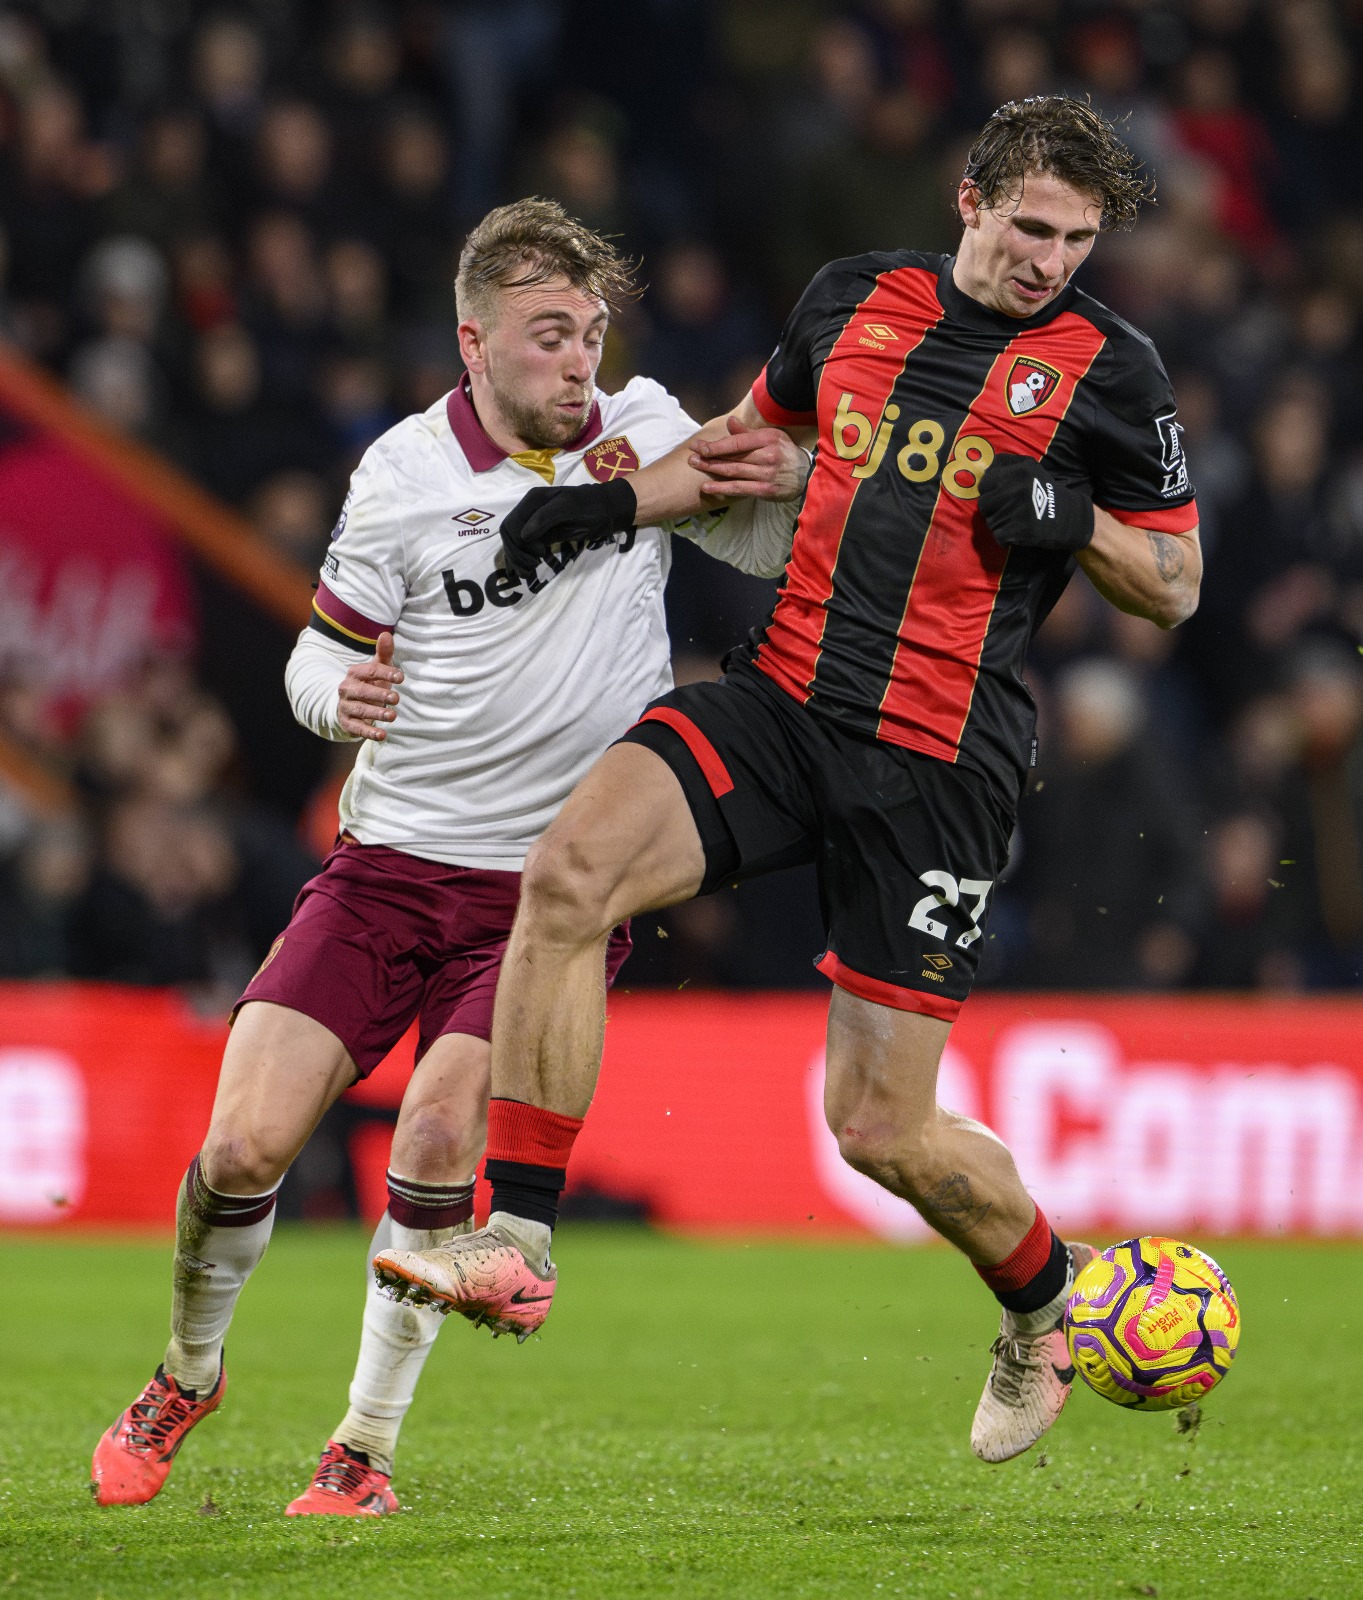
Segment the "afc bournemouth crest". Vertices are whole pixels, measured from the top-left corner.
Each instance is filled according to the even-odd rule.
[[[1063,376],[1057,369],[1032,357],[1018,356],[1013,363],[1006,381],[1007,400],[1010,411],[1016,416],[1027,414],[1044,405],[1051,398]]]
[[[639,457],[626,436],[618,436],[594,446],[586,452],[583,459],[585,467],[592,477],[600,482],[609,482],[619,477],[637,471],[640,465]]]

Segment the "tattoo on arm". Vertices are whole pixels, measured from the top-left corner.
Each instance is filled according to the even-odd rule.
[[[1185,561],[1184,552],[1180,541],[1166,534],[1147,530],[1147,535],[1159,575],[1165,584],[1173,584],[1183,576]]]
[[[958,1233],[968,1233],[983,1223],[992,1210],[992,1202],[981,1202],[973,1196],[968,1178],[963,1173],[953,1173],[940,1181],[932,1191],[920,1200],[919,1205],[929,1222]]]

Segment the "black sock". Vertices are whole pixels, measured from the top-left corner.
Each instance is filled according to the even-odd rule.
[[[1017,1313],[1025,1313],[1038,1310],[1056,1298],[1066,1286],[1070,1263],[1068,1246],[1052,1231],[1050,1252],[1045,1265],[1035,1276],[1019,1289],[996,1293],[996,1297],[1004,1308]]]
[[[556,1225],[559,1199],[566,1181],[566,1168],[554,1168],[530,1163],[488,1158],[485,1163],[485,1176],[492,1187],[492,1209],[542,1223],[552,1229]]]

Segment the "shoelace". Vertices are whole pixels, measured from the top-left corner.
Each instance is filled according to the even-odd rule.
[[[353,1494],[364,1486],[366,1476],[370,1469],[342,1452],[338,1452],[331,1460],[320,1463],[314,1482],[316,1487],[345,1495]]]
[[[192,1403],[182,1396],[163,1388],[161,1398],[140,1397],[129,1409],[125,1432],[129,1448],[141,1452],[150,1451],[164,1446],[169,1436],[192,1412]]]
[[[991,1387],[1005,1405],[1016,1406],[1021,1402],[1021,1389],[1026,1371],[1039,1369],[1043,1362],[1031,1356],[1032,1341],[1020,1337],[1001,1334],[990,1347],[995,1363],[991,1376]]]

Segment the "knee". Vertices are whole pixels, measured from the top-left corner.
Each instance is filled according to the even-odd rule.
[[[211,1129],[199,1154],[200,1170],[209,1187],[226,1194],[261,1194],[279,1184],[288,1166],[293,1151],[284,1149],[267,1136],[253,1130]]]
[[[572,945],[589,943],[611,929],[608,907],[612,886],[611,875],[586,845],[569,837],[556,840],[546,837],[533,846],[527,857],[521,881],[521,913],[539,935],[556,943]]]
[[[853,1119],[833,1128],[842,1157],[852,1167],[883,1186],[915,1203],[930,1193],[937,1179],[938,1164],[930,1127],[897,1125],[887,1120]]]
[[[393,1170],[418,1182],[442,1183],[460,1180],[475,1169],[486,1140],[486,1113],[471,1118],[454,1108],[436,1103],[422,1106],[404,1114],[394,1139],[392,1161]]]

